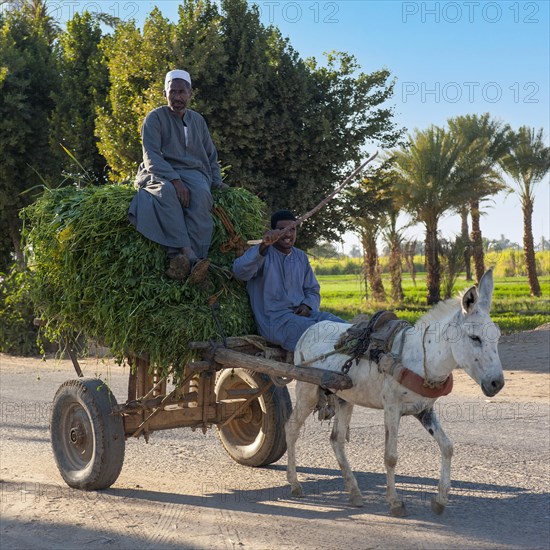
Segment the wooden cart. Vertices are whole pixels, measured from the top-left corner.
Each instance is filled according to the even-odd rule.
[[[174,386],[150,368],[146,358],[129,357],[132,367],[128,387],[128,401],[119,405],[105,382],[95,378],[84,378],[74,352],[70,355],[79,378],[67,381],[60,386],[54,398],[50,427],[53,452],[60,473],[68,486],[86,490],[106,489],[118,479],[123,464],[126,438],[143,436],[146,442],[153,431],[184,427],[206,430],[215,424],[222,444],[230,456],[240,464],[257,467],[274,463],[282,457],[286,450],[284,426],[292,407],[287,385],[291,380],[300,380],[337,390],[351,388],[351,381],[347,375],[308,367],[296,367],[288,353],[280,348],[269,345],[259,336],[228,338],[224,345],[202,342],[191,342],[190,348],[196,350],[199,359],[185,366],[179,382]]]

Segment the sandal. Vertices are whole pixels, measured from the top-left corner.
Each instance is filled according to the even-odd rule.
[[[193,263],[188,279],[189,283],[194,284],[204,284],[208,271],[211,262],[207,259],[198,259]]]
[[[183,254],[179,254],[169,260],[169,264],[167,269],[165,273],[168,278],[175,280],[182,280],[186,279],[189,274],[191,270],[191,265],[190,261],[187,256]]]

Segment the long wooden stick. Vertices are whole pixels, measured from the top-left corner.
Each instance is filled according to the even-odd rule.
[[[308,212],[301,216],[295,221],[284,228],[278,237],[274,242],[275,242],[284,236],[288,232],[314,215],[330,202],[335,196],[359,174],[365,167],[368,164],[377,157],[378,152],[376,152],[366,160],[356,169],[334,190],[318,204]],[[263,239],[258,240],[251,240],[247,241],[247,244],[254,245],[262,243]]]

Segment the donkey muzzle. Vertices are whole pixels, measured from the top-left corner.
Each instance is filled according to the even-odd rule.
[[[491,397],[497,394],[504,387],[505,383],[503,373],[497,377],[492,377],[488,379],[482,381],[481,386],[483,392],[485,396]]]

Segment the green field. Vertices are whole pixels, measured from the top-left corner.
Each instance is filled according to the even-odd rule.
[[[403,304],[377,303],[365,299],[365,290],[361,275],[317,275],[321,287],[322,309],[330,311],[349,321],[358,313],[372,313],[380,309],[394,309],[401,318],[414,322],[427,311],[426,296],[425,273],[418,273],[416,279],[416,289],[407,273],[403,277],[403,287],[405,298]],[[504,333],[533,329],[542,324],[550,322],[550,277],[546,276],[538,278],[544,295],[540,298],[534,298],[530,296],[527,277],[507,277],[495,278],[495,288],[493,296],[492,317]],[[456,294],[472,284],[460,277],[455,287]],[[383,280],[388,297],[390,290],[390,283],[388,275],[384,273]]]

